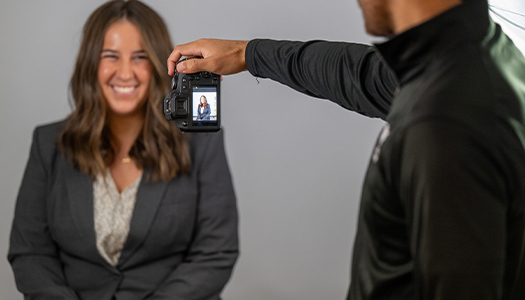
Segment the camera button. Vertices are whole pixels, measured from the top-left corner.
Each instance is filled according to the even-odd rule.
[[[186,90],[187,88],[186,84],[185,86],[184,84],[182,87],[183,90]]]
[[[177,76],[173,76],[172,81],[172,89],[176,89],[177,87]]]
[[[186,83],[187,82],[187,78],[185,76],[182,80],[183,83]]]
[[[188,76],[188,80],[190,80],[190,81],[195,79],[194,76]]]

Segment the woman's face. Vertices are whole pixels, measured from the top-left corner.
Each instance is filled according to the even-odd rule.
[[[200,100],[201,104],[205,104],[206,102],[206,98],[202,96],[201,96]]]
[[[110,112],[119,115],[130,115],[141,113],[144,109],[144,105],[148,96],[148,92],[149,84],[152,73],[152,67],[144,50],[142,44],[142,37],[137,27],[129,21],[123,20],[115,23],[110,26],[105,34],[98,71],[98,82]]]

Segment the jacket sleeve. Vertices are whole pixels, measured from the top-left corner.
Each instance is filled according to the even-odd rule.
[[[28,299],[50,300],[55,299],[78,299],[76,293],[66,285],[61,263],[58,257],[58,249],[50,234],[47,218],[46,191],[50,172],[49,167],[45,162],[40,148],[45,139],[39,136],[38,128],[34,133],[29,157],[16,203],[15,212],[10,239],[10,246],[8,254],[8,259],[12,266],[18,290]]]
[[[353,43],[319,41],[299,42],[255,39],[248,43],[245,56],[247,68],[252,75],[263,78],[270,78],[301,92],[314,97],[328,99],[347,109],[351,110],[369,117],[378,117],[384,119],[388,113],[398,84],[396,77],[372,46]]]
[[[175,300],[218,300],[221,292],[230,277],[238,255],[238,220],[236,204],[236,199],[224,149],[222,131],[211,134],[198,133],[192,136],[196,143],[196,151],[194,167],[197,173],[199,185],[199,200],[194,236],[185,259],[164,281],[147,300],[154,300],[168,299]]]
[[[211,109],[208,105],[208,107],[205,112],[206,112],[204,116],[203,115],[203,119],[209,119],[211,115]]]
[[[401,196],[406,208],[411,249],[415,262],[414,269],[415,297],[419,299],[432,300],[447,300],[460,299],[465,300],[500,299],[503,289],[503,284],[506,249],[506,239],[507,213],[509,188],[505,182],[509,182],[510,169],[505,167],[504,159],[493,146],[489,145],[482,138],[473,136],[472,131],[449,120],[428,120],[420,123],[407,130],[402,149]]]

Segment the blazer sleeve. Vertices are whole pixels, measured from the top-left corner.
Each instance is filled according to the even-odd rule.
[[[18,195],[12,227],[8,255],[8,259],[11,264],[15,277],[17,288],[28,299],[50,300],[55,299],[78,299],[76,293],[66,284],[60,261],[58,257],[58,249],[51,236],[47,220],[46,192],[50,174],[50,167],[45,161],[55,150],[54,139],[44,135],[40,136],[38,127],[34,133],[29,157]],[[42,147],[47,149],[43,152]]]
[[[217,300],[222,290],[229,279],[239,253],[238,248],[238,219],[235,195],[224,149],[222,131],[211,134],[198,133],[191,136],[195,140],[196,152],[194,162],[199,184],[199,194],[195,232],[185,260],[171,273],[151,296],[146,299],[153,300],[169,299],[183,300],[191,299],[200,300]]]
[[[210,119],[211,111],[211,110],[210,106],[208,106],[205,111],[205,113],[202,119],[204,120],[208,120]]]
[[[263,78],[270,78],[303,93],[311,96],[330,100],[345,108],[370,117],[378,117],[384,119],[388,113],[396,90],[399,84],[395,75],[372,46],[354,43],[318,41],[299,42],[256,39],[248,43],[245,56],[247,68],[252,75]]]

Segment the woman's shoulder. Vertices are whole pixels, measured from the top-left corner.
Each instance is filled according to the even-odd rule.
[[[224,134],[223,133],[223,129],[219,130],[221,131],[215,132],[200,132],[192,133],[188,134],[187,140],[191,148],[199,148],[213,146],[223,145]]]
[[[61,120],[36,126],[33,133],[33,142],[43,154],[47,153],[50,154],[56,151],[58,145],[56,144],[58,136],[64,127],[65,125],[65,120]]]
[[[64,127],[66,122],[66,120],[61,120],[59,121],[55,121],[50,123],[46,123],[38,125],[35,127],[34,132],[44,136],[55,136],[59,134]]]
[[[224,134],[222,128],[219,132],[201,133],[191,133],[188,138],[189,148],[193,158],[205,156],[208,151],[224,151]]]

